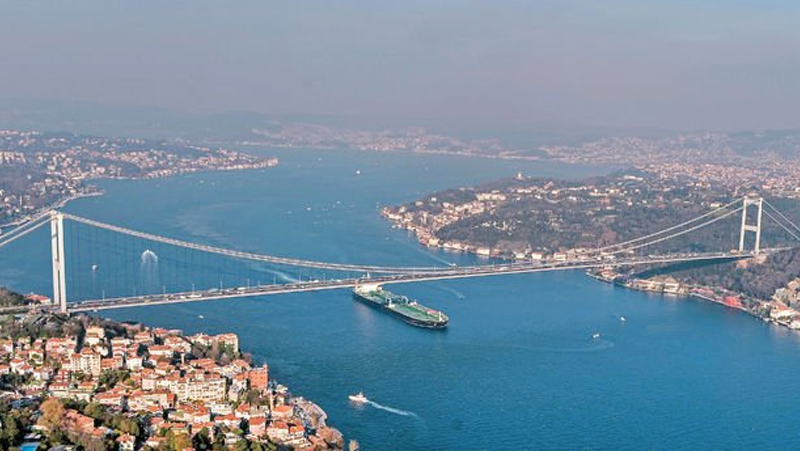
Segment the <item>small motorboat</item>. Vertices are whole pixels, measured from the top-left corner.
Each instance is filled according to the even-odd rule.
[[[357,394],[353,395],[349,395],[349,400],[353,402],[361,404],[361,403],[365,403],[369,401],[367,397],[365,396],[363,392],[358,392]]]

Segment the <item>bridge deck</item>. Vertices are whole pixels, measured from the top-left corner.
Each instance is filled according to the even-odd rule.
[[[370,283],[391,284],[480,277],[566,270],[582,270],[601,267],[611,267],[712,260],[727,261],[752,258],[753,254],[747,253],[725,252],[719,253],[674,254],[669,255],[633,257],[611,261],[596,260],[592,261],[580,260],[532,264],[511,263],[503,265],[461,268],[455,267],[435,273],[403,274],[374,277],[369,279]],[[149,295],[84,301],[67,305],[71,312],[91,311],[168,304],[205,301],[280,294],[351,288],[364,279],[349,278],[282,284],[264,285],[245,288]],[[780,249],[762,250],[762,254],[784,250]]]

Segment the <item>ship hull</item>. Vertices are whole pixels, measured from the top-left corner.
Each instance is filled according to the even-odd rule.
[[[445,329],[448,325],[449,321],[430,321],[422,320],[410,317],[368,297],[357,293],[353,293],[353,298],[372,307],[388,313],[409,324],[418,327],[430,329]]]

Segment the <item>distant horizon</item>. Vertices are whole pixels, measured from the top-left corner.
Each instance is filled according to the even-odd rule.
[[[787,0],[699,0],[695,1],[615,0],[469,1],[442,0],[303,2],[241,0],[222,4],[209,0],[95,2],[90,0],[68,2],[5,2],[0,23],[0,48],[8,67],[0,73],[2,92],[13,97],[158,107],[201,114],[246,110],[285,115],[309,114],[421,122],[431,126],[503,128],[539,124],[636,129],[698,130],[785,129],[800,126],[800,3]]]
[[[286,113],[254,110],[224,110],[209,112],[201,112],[155,105],[140,105],[64,99],[6,97],[0,96],[0,128],[19,128],[22,123],[29,130],[38,130],[50,132],[67,132],[81,134],[106,133],[106,129],[123,131],[133,123],[150,122],[152,126],[165,119],[182,124],[219,118],[235,118],[280,121],[286,123],[303,123],[325,125],[337,128],[355,130],[399,130],[418,127],[434,132],[444,131],[460,137],[477,137],[483,139],[503,139],[502,133],[540,133],[572,135],[586,133],[590,136],[607,137],[627,135],[642,137],[667,136],[696,133],[780,132],[800,130],[800,123],[796,127],[770,128],[759,127],[717,128],[625,127],[612,125],[539,121],[528,123],[512,123],[481,128],[469,123],[439,123],[429,118],[393,118],[371,117],[354,114],[325,114],[309,112]],[[164,139],[177,137],[164,135]]]

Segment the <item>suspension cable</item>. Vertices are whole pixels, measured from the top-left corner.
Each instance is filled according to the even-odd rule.
[[[435,272],[440,270],[433,267],[394,267],[367,265],[357,265],[341,263],[330,263],[266,255],[226,249],[207,245],[203,245],[133,230],[65,213],[64,217],[81,223],[134,237],[199,251],[249,260],[304,267],[347,271],[348,270],[383,273],[408,273]],[[722,215],[682,231],[664,236],[652,241],[630,246],[609,253],[618,254],[653,245],[685,234],[714,223],[742,210],[743,206]],[[713,215],[740,201],[738,199],[698,217],[655,233],[614,245],[592,250],[590,253],[596,252],[637,242],[672,231]],[[460,267],[462,269],[479,268],[480,265]]]
[[[766,205],[770,208],[775,212],[788,223],[796,230],[800,233],[800,227],[799,227],[784,214],[765,199],[763,201],[765,205]]]
[[[0,240],[4,237],[10,236],[27,227],[39,221],[44,218],[51,216],[52,213],[49,211],[39,215],[32,219],[24,222],[15,227],[15,228],[0,235]]]
[[[719,221],[732,215],[742,210],[745,207],[740,207],[736,209],[698,225],[696,225],[686,230],[665,236],[650,242],[644,243],[634,246],[612,252],[610,254],[615,254],[629,252],[644,247],[650,246],[685,234]]]
[[[340,270],[369,271],[381,273],[415,273],[436,271],[436,268],[400,267],[357,265],[338,263],[327,263],[307,260],[287,258],[226,249],[213,246],[198,244],[137,231],[96,221],[65,213],[64,217],[84,224],[108,230],[129,236],[199,251],[237,258],[296,266]]]
[[[715,214],[741,201],[742,199],[738,198],[725,205],[717,208],[702,215],[670,227],[644,236],[599,248],[593,249],[592,252],[600,252],[645,240],[680,228]]]
[[[766,210],[764,210],[764,213],[770,218],[778,225],[793,237],[799,241],[800,241],[800,236],[799,236],[790,229],[783,224],[776,218]]]
[[[15,235],[8,237],[2,236],[0,239],[0,248],[1,248],[21,238],[38,229],[47,223],[46,221],[42,221],[38,223],[32,222],[28,222],[26,225],[27,229],[16,228],[15,231],[17,231]]]
[[[175,246],[188,250],[193,250],[247,260],[311,268],[347,271],[358,271],[384,273],[409,273],[436,272],[441,270],[434,267],[397,267],[370,265],[360,265],[341,263],[330,263],[274,256],[226,249],[208,245],[199,244],[137,231],[69,214],[64,213],[63,217],[83,224],[138,238]],[[691,232],[712,224],[730,216],[742,210],[743,206],[720,215],[718,214],[741,200],[737,199],[725,205],[699,216],[659,231],[640,237],[615,244],[591,250],[589,253],[601,252],[611,249],[620,248],[608,253],[613,254],[624,253],[659,243]],[[714,215],[719,215],[706,221],[675,233],[669,233]],[[483,265],[462,266],[461,269],[479,268]],[[655,237],[660,237],[651,241],[641,242]],[[1,247],[8,243],[0,243]],[[797,226],[787,219],[793,226]],[[778,211],[770,205],[773,210]]]

